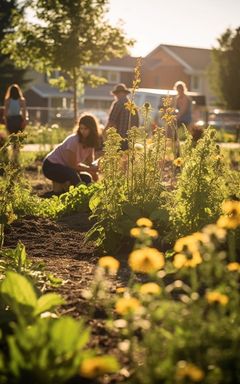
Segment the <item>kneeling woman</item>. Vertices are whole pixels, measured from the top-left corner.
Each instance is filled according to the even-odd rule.
[[[95,150],[98,146],[99,142],[98,125],[94,116],[87,114],[80,116],[80,118],[77,131],[69,136],[45,157],[43,164],[43,174],[49,179],[58,183],[63,183],[68,182],[72,185],[75,186],[82,182],[88,184],[93,180],[97,180],[97,167],[91,164],[94,162]]]

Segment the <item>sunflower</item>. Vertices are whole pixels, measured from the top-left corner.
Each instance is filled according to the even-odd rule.
[[[220,216],[219,221],[218,219],[217,224],[220,228],[233,229],[237,228],[240,224],[240,202],[238,201],[225,201],[222,205],[222,209],[225,214],[224,216]]]
[[[230,271],[240,271],[240,263],[234,262],[232,262],[227,265],[227,269]]]
[[[119,368],[119,366],[117,362],[113,357],[109,356],[95,356],[97,357],[92,357],[84,359],[80,367],[80,375],[86,378],[91,379],[102,375],[106,373],[112,373],[116,372]]]
[[[133,297],[124,297],[117,300],[115,307],[116,312],[121,315],[126,315],[131,314],[137,311],[140,307],[140,301],[137,299]]]
[[[103,256],[105,257],[101,257],[98,261],[98,266],[105,269],[108,273],[113,274],[117,273],[117,272],[119,268],[120,264],[118,260],[111,256]]]
[[[134,250],[129,256],[128,263],[132,270],[136,272],[145,273],[152,273],[157,271],[162,268],[163,268],[164,264],[164,258],[163,254],[156,249],[154,248],[149,247],[145,247],[145,248]]]
[[[227,304],[229,300],[228,296],[219,292],[215,291],[210,291],[212,292],[207,292],[205,296],[208,302],[211,303],[217,302],[221,304],[221,305],[225,305]]]
[[[141,226],[146,227],[147,227],[151,228],[153,225],[152,221],[150,219],[143,217],[141,218],[139,218],[136,223],[138,225],[136,226],[143,227]]]
[[[202,381],[204,377],[204,373],[200,368],[193,364],[185,361],[179,361],[177,365],[176,376],[176,378],[181,380],[186,378],[191,380],[189,381],[198,382]]]
[[[189,251],[190,253],[198,251],[199,245],[199,240],[196,235],[190,235],[185,237],[184,237],[177,240],[174,246],[175,253],[176,252],[182,252]]]
[[[177,157],[179,158],[176,158],[173,162],[174,165],[178,167],[181,167],[183,165],[183,161],[181,157]]]
[[[149,282],[142,285],[141,286],[139,290],[140,294],[145,295],[156,295],[160,294],[161,290],[160,286],[157,284],[153,282]]]
[[[202,258],[199,252],[198,251],[191,253],[191,257],[189,257],[185,254],[181,253],[177,253],[174,257],[173,264],[175,268],[180,269],[184,267],[187,267],[194,268],[199,264],[202,262]]]

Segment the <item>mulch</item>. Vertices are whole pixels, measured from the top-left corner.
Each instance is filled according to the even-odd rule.
[[[32,263],[44,263],[45,267],[45,271],[50,273],[63,280],[63,284],[56,288],[51,288],[51,291],[57,292],[65,299],[66,303],[59,310],[59,314],[64,315],[69,315],[77,319],[84,317],[92,329],[90,347],[99,349],[102,353],[113,354],[121,361],[122,365],[126,365],[125,357],[119,355],[117,345],[119,341],[116,336],[105,329],[104,322],[106,315],[102,308],[96,308],[93,315],[92,319],[88,319],[90,307],[87,300],[82,295],[83,290],[89,288],[94,279],[95,268],[100,255],[92,242],[85,243],[86,232],[91,226],[88,218],[89,212],[84,212],[64,217],[57,221],[46,218],[38,217],[29,215],[15,221],[5,230],[4,248],[15,248],[19,240],[25,245],[28,257]],[[46,196],[52,189],[51,183],[47,182],[41,174],[37,173],[36,168],[32,167],[26,171],[26,175],[31,184],[33,189],[33,193],[41,197]],[[127,267],[127,256],[122,255],[122,264],[117,278],[112,280],[112,290],[114,291],[117,286],[125,285],[129,276],[129,271]],[[77,378],[72,382],[81,383],[118,383],[124,381],[124,376],[119,374],[117,375],[105,376],[97,380],[85,380]]]

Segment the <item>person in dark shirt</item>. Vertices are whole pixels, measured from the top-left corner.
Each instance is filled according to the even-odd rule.
[[[114,95],[115,99],[112,104],[109,112],[109,116],[107,124],[105,128],[105,132],[109,127],[114,127],[123,139],[126,139],[128,129],[134,126],[139,128],[139,117],[137,109],[134,115],[127,109],[125,104],[129,101],[128,95],[130,91],[125,84],[121,83],[117,85],[114,88],[111,93]],[[128,147],[126,140],[123,140],[121,149],[126,150]]]

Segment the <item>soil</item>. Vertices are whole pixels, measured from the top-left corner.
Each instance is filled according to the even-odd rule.
[[[94,277],[94,273],[99,255],[96,251],[93,243],[84,243],[86,231],[91,227],[88,217],[88,212],[83,212],[54,221],[46,218],[31,216],[26,216],[14,222],[6,229],[5,234],[4,247],[9,248],[14,248],[20,239],[26,247],[27,254],[30,260],[35,263],[44,262],[46,271],[62,279],[64,283],[58,288],[51,289],[63,296],[66,302],[59,310],[60,314],[70,315],[75,318],[87,317],[89,314],[89,308],[87,300],[82,295],[83,290],[89,287]],[[112,353],[117,354],[117,345],[118,341],[114,335],[109,335],[103,325],[103,321],[105,314],[100,308],[96,308],[93,318],[89,322],[92,328],[91,347],[96,347],[101,349],[102,353]],[[33,193],[43,197],[47,196],[53,187],[37,170],[37,165],[27,169],[26,176],[31,184],[33,189]],[[116,287],[126,284],[129,274],[126,261],[126,257],[123,256],[120,270],[116,279],[112,280],[112,290],[115,291]],[[117,383],[124,380],[124,376],[119,375],[106,377],[97,381],[86,381],[86,382]],[[77,379],[76,383],[82,383],[82,380]],[[122,357],[119,357],[123,364]]]

